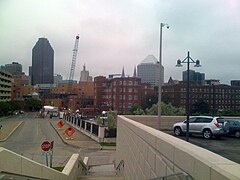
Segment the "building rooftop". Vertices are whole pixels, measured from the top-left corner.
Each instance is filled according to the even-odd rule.
[[[152,64],[156,64],[158,61],[154,55],[149,55],[140,63],[143,64],[150,64],[148,63]]]

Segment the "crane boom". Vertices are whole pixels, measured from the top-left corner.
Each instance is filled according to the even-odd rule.
[[[72,62],[70,72],[69,81],[70,83],[73,79],[75,68],[76,61],[77,57],[78,47],[79,40],[79,36],[76,36],[75,44],[74,47],[73,51]]]

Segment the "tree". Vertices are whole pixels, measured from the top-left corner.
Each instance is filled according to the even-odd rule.
[[[40,100],[33,98],[29,98],[25,100],[26,108],[27,109],[32,111],[37,110],[37,111],[41,109],[42,107],[42,102]]]
[[[209,107],[208,103],[207,103],[203,100],[202,99],[198,101],[193,104],[191,110],[191,114],[200,115],[209,114]]]
[[[158,97],[155,95],[142,95],[141,102],[141,109],[145,110],[146,109],[152,107],[153,104],[157,104],[158,100]]]
[[[117,112],[115,111],[110,110],[107,114],[108,128],[111,129],[117,128]]]
[[[168,103],[170,104],[167,104],[163,102],[161,104],[161,115],[184,115],[185,113],[185,109],[181,107],[177,108],[177,107],[172,106],[172,104]],[[157,104],[154,104],[151,108],[146,110],[148,115],[157,115],[158,113],[158,111]]]
[[[145,113],[143,109],[139,106],[137,105],[135,105],[130,108],[132,109],[130,109],[128,114],[131,115],[144,115]]]

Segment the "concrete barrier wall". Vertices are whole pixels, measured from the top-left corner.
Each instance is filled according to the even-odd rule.
[[[124,163],[124,167],[123,174],[125,178],[130,180],[139,179],[147,179],[165,176],[180,172],[185,172],[195,179],[202,180],[211,180],[215,179],[219,180],[232,179],[240,179],[240,165],[207,150],[162,132],[129,119],[123,116],[118,116],[117,146],[116,151],[116,167],[123,159]]]
[[[4,172],[9,173],[25,176],[38,178],[41,179],[56,179],[61,180],[76,179],[76,178],[79,174],[79,168],[81,168],[78,164],[78,154],[74,154],[70,159],[64,169],[64,172],[60,172],[41,164],[24,157],[4,148],[0,147],[0,172]]]

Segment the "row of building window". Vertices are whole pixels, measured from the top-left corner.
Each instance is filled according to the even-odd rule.
[[[135,96],[129,95],[128,96],[128,100],[138,100],[138,95],[133,95]],[[111,99],[112,97],[111,95],[103,95],[102,97],[105,99]],[[119,97],[120,100],[124,99],[122,100],[126,100],[126,96],[124,95],[122,96],[121,94]],[[116,95],[113,95],[113,96],[114,101],[116,99]]]
[[[122,85],[137,85],[140,83],[137,81],[128,81],[122,80],[124,81],[118,80],[120,81],[113,81],[115,82],[112,84],[117,85],[119,84],[120,85],[124,84]]]
[[[214,93],[212,92],[219,93],[238,93],[236,92],[240,93],[240,89],[215,89],[213,92],[213,89],[203,88],[204,89],[200,88],[201,89],[197,88],[193,88],[189,90],[192,92],[207,92]],[[168,89],[166,90],[164,91],[166,92],[174,92],[174,89]],[[181,88],[182,93],[183,92],[186,92],[186,88]]]
[[[220,99],[239,99],[240,97],[240,95],[214,95],[210,94],[212,95],[204,94],[191,94],[190,97],[193,98],[212,98],[214,97]],[[186,98],[186,94],[181,94],[180,97],[182,98]],[[174,97],[173,95],[172,98]]]
[[[137,93],[138,91],[138,89],[136,88],[132,89],[134,88],[119,88],[120,93],[121,92],[125,92],[123,93],[127,92],[131,92],[129,93],[133,92]],[[108,92],[111,93],[112,91],[111,89],[105,89],[104,92]],[[113,92],[116,92],[116,88],[114,88],[113,87]]]

